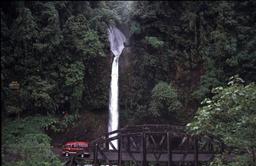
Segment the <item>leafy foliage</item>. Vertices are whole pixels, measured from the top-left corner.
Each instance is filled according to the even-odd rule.
[[[25,109],[34,110],[34,111],[38,110],[39,113],[40,111],[40,110],[44,109],[44,111],[49,113],[54,112],[57,108],[55,100],[51,97],[52,92],[55,87],[55,86],[44,80],[43,80],[38,76],[33,76],[29,78],[25,84],[27,84],[21,91],[20,97],[22,100],[22,108]]]
[[[51,125],[55,122],[54,118],[44,117],[39,116],[37,117],[28,117],[24,119],[12,121],[7,121],[2,131],[2,155],[3,159],[2,164],[5,165],[18,165],[22,166],[29,165],[60,165],[61,163],[57,157],[53,153],[51,150],[50,141],[51,139],[47,135],[43,133],[43,129]]]
[[[90,58],[88,56],[94,57],[98,55],[98,54],[102,54],[101,47],[102,44],[99,41],[98,37],[97,32],[93,31],[94,30],[89,30],[86,18],[82,15],[77,15],[79,16],[73,16],[69,18],[66,22],[64,26],[64,35],[65,47],[67,47],[70,51],[74,51],[74,53],[76,53],[82,57],[82,59],[86,59]]]
[[[139,34],[141,32],[141,28],[139,23],[135,21],[134,20],[131,24],[130,30],[132,34],[134,33],[135,34]]]
[[[255,153],[256,139],[255,137],[256,133],[255,126],[256,128],[256,116],[255,112],[256,106],[256,87],[254,83],[246,85],[241,84],[241,79],[237,77],[232,77],[232,79],[227,87],[218,87],[213,89],[212,91],[215,95],[211,99],[207,98],[202,102],[203,106],[199,108],[197,115],[192,122],[187,125],[189,129],[192,133],[199,134],[212,134],[222,139],[226,145],[231,146],[236,148],[240,151],[247,151],[251,154]]]
[[[134,119],[134,116],[144,114],[149,106],[150,91],[153,89],[155,84],[161,80],[168,83],[172,83],[177,89],[178,96],[182,96],[181,100],[184,110],[193,113],[197,108],[200,102],[206,97],[212,97],[211,89],[218,86],[223,86],[230,76],[238,74],[244,78],[246,82],[255,82],[255,61],[254,63],[255,50],[250,49],[251,44],[255,42],[255,36],[254,32],[255,22],[252,17],[255,15],[255,1],[237,2],[212,2],[208,3],[202,2],[162,2],[138,2],[134,3],[134,11],[131,16],[130,27],[132,33],[130,41],[135,45],[132,58],[134,63],[130,64],[132,69],[131,76],[131,86],[137,94],[133,95],[128,92],[124,94],[123,98],[132,98],[123,103],[131,116],[127,119]],[[144,119],[140,122],[145,123]]]
[[[156,37],[150,37],[146,36],[145,39],[145,40],[148,44],[154,48],[161,48],[163,46],[164,42],[160,40]]]
[[[62,119],[58,120],[56,120],[50,125],[46,127],[46,130],[51,130],[55,132],[55,133],[59,133],[67,131],[70,128],[76,125],[77,120],[79,119],[79,115],[78,114],[74,114],[72,115],[65,115]]]
[[[89,20],[86,18],[95,12],[91,7],[92,4],[85,2],[78,3],[60,2],[36,2],[20,3],[16,2],[12,4],[6,3],[16,11],[17,18],[12,17],[9,11],[1,10],[1,37],[1,42],[1,51],[3,54],[1,65],[4,72],[2,77],[4,93],[7,95],[5,104],[6,108],[14,104],[25,113],[56,113],[60,112],[62,96],[66,96],[69,100],[66,102],[70,103],[70,111],[77,111],[81,108],[81,104],[85,91],[85,87],[91,86],[89,81],[85,81],[85,73],[89,66],[90,60],[104,55],[102,50],[106,48],[107,43],[105,38],[98,34],[106,34],[106,29],[98,28],[98,26],[106,26],[97,20]],[[18,81],[21,86],[20,93],[15,96],[19,100],[21,104],[15,104],[11,99],[6,87],[12,80]],[[91,12],[87,13],[73,14],[68,6],[69,4],[74,10],[78,10],[76,5],[86,6]],[[97,26],[92,26],[96,22]],[[6,14],[11,16],[4,17]],[[66,12],[59,12],[64,10]]]
[[[159,117],[161,114],[163,117],[167,115],[170,119],[171,114],[173,116],[177,115],[181,111],[182,105],[179,100],[177,94],[176,90],[170,85],[164,82],[160,82],[153,88],[152,93],[152,101],[151,101],[149,110],[152,112],[153,116]]]
[[[236,161],[230,162],[228,163],[223,160],[223,157],[219,156],[216,157],[210,164],[210,166],[241,166],[239,165],[249,166],[254,165],[255,162],[248,156],[246,155],[242,155],[244,156],[237,156],[235,160]]]

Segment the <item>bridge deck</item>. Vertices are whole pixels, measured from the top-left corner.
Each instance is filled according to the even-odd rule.
[[[183,153],[172,153],[172,159],[170,159],[174,162],[187,161],[194,161],[195,159],[195,154],[193,153],[181,154]],[[123,152],[121,155],[121,160],[124,161],[133,161],[131,160],[142,161],[143,159],[143,157],[141,153],[137,152],[130,153],[126,152]],[[153,153],[147,153],[146,156],[146,161],[155,161],[168,162],[168,153],[164,153],[156,155]],[[118,152],[104,152],[104,155],[100,154],[97,155],[98,160],[105,160],[107,157],[107,160],[112,161],[117,161],[118,159]],[[202,162],[206,161],[210,161],[214,156],[213,154],[198,154],[198,161],[202,161]],[[92,161],[94,156],[92,154],[90,157],[90,158]],[[159,157],[158,161],[157,158],[157,157]]]

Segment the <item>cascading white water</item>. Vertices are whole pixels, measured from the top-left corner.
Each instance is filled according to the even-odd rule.
[[[118,103],[118,74],[119,56],[121,55],[122,51],[124,48],[124,43],[126,40],[126,39],[122,32],[118,29],[116,27],[110,26],[108,30],[109,39],[110,45],[111,50],[114,55],[113,63],[112,64],[111,81],[110,92],[109,111],[109,115],[108,132],[111,132],[118,129],[119,120]],[[115,140],[111,142],[115,147],[116,149],[118,148],[118,144],[116,140]],[[112,134],[111,137],[117,136],[116,135],[116,134]],[[114,149],[110,146],[109,148],[112,149]]]

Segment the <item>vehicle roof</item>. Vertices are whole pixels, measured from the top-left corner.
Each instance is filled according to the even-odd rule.
[[[66,142],[65,145],[78,144],[88,144],[88,142],[86,141],[68,141],[70,142]]]

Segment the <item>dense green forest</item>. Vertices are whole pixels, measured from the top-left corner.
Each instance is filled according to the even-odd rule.
[[[1,2],[1,121],[2,144],[1,148],[2,164],[6,166],[48,166],[61,165],[61,161],[52,150],[52,141],[57,139],[56,135],[69,131],[73,127],[77,126],[80,119],[92,122],[82,126],[83,130],[94,127],[105,126],[108,113],[109,92],[112,58],[108,38],[107,27],[114,25],[123,31],[128,40],[125,48],[120,58],[119,102],[120,118],[120,127],[135,124],[175,124],[187,126],[188,132],[195,134],[210,134],[220,137],[227,145],[236,147],[237,153],[247,151],[249,155],[239,157],[232,163],[223,162],[221,156],[212,161],[211,166],[232,165],[252,165],[256,160],[256,23],[256,1],[247,1],[71,1],[19,1]],[[95,139],[95,135],[87,138]]]

